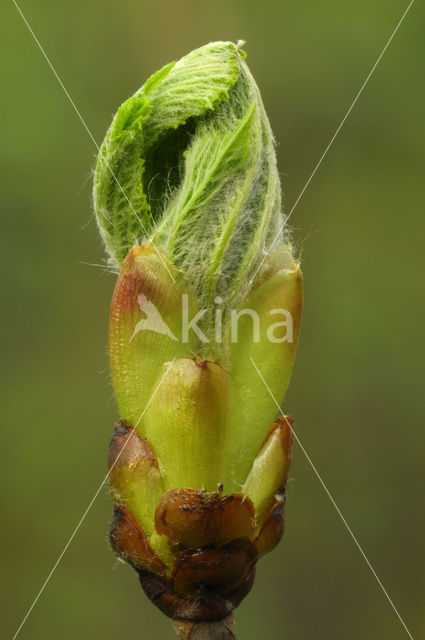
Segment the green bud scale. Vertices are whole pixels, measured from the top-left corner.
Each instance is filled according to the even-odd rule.
[[[261,98],[240,46],[229,42],[218,42],[202,47],[156,73],[120,107],[105,138],[97,160],[94,183],[94,202],[99,228],[112,264],[120,270],[111,305],[109,347],[112,381],[121,418],[116,425],[109,452],[110,483],[115,506],[110,539],[115,552],[137,570],[144,591],[161,610],[173,619],[199,622],[225,619],[251,589],[257,559],[276,545],[282,534],[286,483],[292,454],[292,419],[277,415],[273,396],[282,401],[289,382],[299,336],[302,302],[302,276],[282,227],[279,180],[272,134]],[[249,358],[258,365],[270,389],[263,384]],[[278,313],[286,319],[276,323]]]

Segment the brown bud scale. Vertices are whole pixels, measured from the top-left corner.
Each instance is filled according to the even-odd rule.
[[[285,482],[275,495],[275,501],[260,526],[256,527],[254,506],[250,498],[239,494],[223,495],[221,486],[216,493],[188,488],[169,490],[160,501],[155,511],[155,531],[166,538],[174,561],[171,571],[154,551],[145,532],[126,506],[116,503],[110,534],[111,545],[116,554],[135,568],[144,592],[160,610],[172,619],[193,622],[209,622],[221,620],[229,616],[251,589],[254,580],[256,563],[259,557],[276,546],[282,536],[284,527]],[[112,486],[119,483],[119,469],[137,466],[141,459],[158,470],[158,462],[148,442],[133,431],[130,425],[120,421],[116,426],[110,447],[109,462]],[[292,435],[289,428],[283,432],[285,438],[292,440]],[[271,430],[278,428],[280,418]]]

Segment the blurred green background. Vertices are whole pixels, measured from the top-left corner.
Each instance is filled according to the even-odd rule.
[[[305,281],[305,313],[298,357],[285,409],[294,416],[297,433],[415,638],[425,636],[424,392],[423,327],[424,305],[424,77],[425,30],[423,8],[416,2],[292,216],[295,241],[302,252]],[[104,476],[106,451],[116,413],[107,367],[106,341],[109,303],[115,278],[100,268],[105,258],[93,219],[90,200],[95,148],[11,1],[1,6],[1,175],[2,459],[2,624],[5,638],[13,635]],[[153,2],[99,0],[64,2],[21,0],[21,7],[97,141],[101,140],[117,106],[141,85],[152,71],[210,40],[246,39],[249,64],[260,86],[277,141],[287,212],[291,207],[408,3],[397,0],[344,2],[301,0],[224,1],[164,0]],[[401,639],[407,635],[299,447],[296,447],[288,495],[286,536],[279,548],[260,562],[255,587],[237,611],[240,640]],[[144,597],[132,570],[117,563],[106,541],[112,502],[104,488],[20,633],[20,638],[57,639],[174,638],[170,623]]]

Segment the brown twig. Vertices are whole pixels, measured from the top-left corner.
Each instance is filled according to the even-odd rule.
[[[218,622],[204,622],[198,623],[178,621],[173,621],[173,624],[178,636],[182,640],[237,640],[235,633],[234,615],[233,614]]]

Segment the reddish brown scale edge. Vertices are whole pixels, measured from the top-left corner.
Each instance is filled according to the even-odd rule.
[[[189,596],[185,596],[175,592],[165,581],[147,572],[139,571],[139,579],[145,593],[149,598],[164,614],[173,619],[197,622],[211,622],[220,620],[227,617],[239,604],[251,589],[255,576],[255,566],[254,564],[243,582],[224,596],[202,584],[198,585],[194,593]]]
[[[164,285],[164,281],[168,283],[167,267],[162,265],[155,249],[150,245],[147,244],[132,248],[122,263],[120,273],[113,292],[110,315],[112,321],[117,308],[122,313],[127,312],[140,314],[138,295],[142,292],[146,298],[160,308],[162,313],[179,310],[180,296],[170,296]],[[152,255],[157,262],[157,266],[160,270],[156,271],[153,264],[150,268],[142,261]]]
[[[241,538],[252,539],[255,531],[255,510],[252,501],[241,494],[225,495],[218,493],[209,493],[192,489],[175,489],[169,491],[162,499],[157,508],[155,516],[155,526],[158,533],[167,536],[172,543],[193,549],[215,545],[222,545]]]
[[[288,472],[292,462],[293,440],[293,420],[291,416],[287,415],[280,415],[275,421],[263,444],[263,447],[271,437],[274,432],[278,430],[279,432],[281,446],[286,459],[287,467],[286,471]]]
[[[203,549],[188,549],[182,550],[176,554],[176,560],[173,571],[171,583],[174,590],[182,595],[191,595],[202,585],[207,588],[222,596],[227,596],[245,581],[257,559],[257,552],[255,546],[249,541],[245,539],[238,539],[226,545],[210,547]]]
[[[135,429],[123,420],[119,420],[115,425],[113,434],[110,442],[108,454],[108,467],[111,481],[121,468],[135,464],[140,460],[148,460],[153,467],[158,468],[158,463],[154,452],[151,446],[147,440],[140,437]]]
[[[261,526],[258,534],[254,541],[255,547],[259,558],[260,557],[275,548],[283,536],[285,524],[284,512],[285,500],[285,486],[276,495],[275,501],[264,520]]]
[[[162,561],[154,552],[145,533],[135,520],[126,507],[117,504],[114,508],[114,514],[110,529],[110,543],[116,554],[131,565],[138,571],[149,571],[161,576],[165,577],[167,573],[165,564]]]

